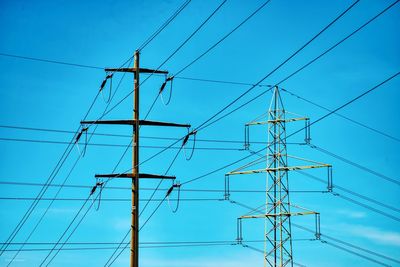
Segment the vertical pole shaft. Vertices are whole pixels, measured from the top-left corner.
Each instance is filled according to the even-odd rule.
[[[273,152],[274,168],[276,169],[278,168],[277,151],[278,134],[277,132],[278,110],[278,100],[279,102],[278,93],[278,88],[277,86],[275,87],[274,112],[273,110],[274,116],[274,145]],[[274,183],[273,188],[274,200],[273,204],[274,210],[274,214],[278,213],[277,212],[277,179],[279,179],[279,171],[275,170],[274,173]],[[277,266],[277,218],[278,217],[274,216],[274,266]]]
[[[135,122],[134,128],[133,141],[133,169],[132,169],[134,178],[132,180],[132,203],[131,226],[131,242],[130,265],[132,267],[138,267],[139,263],[139,238],[138,234],[139,230],[139,168],[139,82],[139,51],[135,51],[134,58],[134,66],[135,70],[134,75],[134,107],[133,114]]]

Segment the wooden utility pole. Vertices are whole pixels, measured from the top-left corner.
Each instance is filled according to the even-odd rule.
[[[190,124],[181,124],[144,120],[140,120],[139,114],[140,107],[139,103],[140,89],[140,73],[159,74],[163,74],[168,75],[167,71],[156,70],[140,68],[139,59],[139,51],[135,51],[134,58],[134,68],[106,68],[105,72],[126,72],[134,74],[133,113],[133,120],[107,120],[85,121],[81,121],[81,124],[104,124],[125,125],[129,125],[133,127],[132,146],[132,173],[110,174],[95,174],[96,179],[105,177],[110,178],[130,178],[132,182],[132,190],[131,194],[132,199],[131,216],[131,233],[130,264],[131,267],[139,267],[139,182],[140,178],[157,179],[175,179],[175,176],[158,175],[154,174],[140,173],[139,170],[140,163],[139,158],[139,136],[140,126],[158,126],[179,127],[190,128]]]
[[[139,75],[140,77],[139,60],[140,56],[138,51],[135,51],[134,58],[134,70],[135,68],[134,77],[134,96],[133,103],[134,101],[133,115],[135,122],[133,136],[133,161],[132,172],[133,170],[132,189],[132,201],[131,230],[131,236],[130,267],[135,267],[139,266],[138,260],[139,258],[138,252],[139,244],[138,226],[139,224],[139,182],[139,120],[139,92],[140,82]]]

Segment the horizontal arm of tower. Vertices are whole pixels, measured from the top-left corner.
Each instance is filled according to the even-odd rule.
[[[108,72],[127,72],[134,73],[138,70],[135,68],[105,68],[105,71]],[[158,70],[149,69],[145,68],[139,68],[139,72],[141,73],[164,74],[168,74],[168,71]]]
[[[123,173],[121,174],[96,174],[95,177],[98,178],[135,178],[135,174],[133,173]],[[176,179],[176,177],[175,176],[171,176],[159,175],[153,174],[139,173],[139,178],[161,179]]]
[[[302,117],[300,118],[282,119],[271,120],[255,122],[251,122],[244,124],[249,126],[254,125],[263,125],[271,123],[276,123],[283,122],[287,123],[288,122],[302,121],[307,120],[310,118]]]
[[[322,168],[331,166],[327,164],[323,164],[321,165],[317,165],[299,166],[295,166],[283,167],[285,166],[274,168],[268,168],[252,170],[244,171],[235,171],[227,173],[227,175],[231,175],[248,174],[264,173],[268,172],[283,171],[304,170],[307,169]]]
[[[132,126],[136,124],[136,120],[97,120],[95,121],[81,121],[81,124],[100,124],[119,125],[130,125]],[[190,128],[191,124],[182,124],[165,122],[153,121],[143,120],[139,120],[139,125],[148,126],[162,126],[175,127],[179,127]]]
[[[310,211],[306,211],[304,212],[292,212],[286,213],[268,214],[250,215],[246,215],[239,217],[242,219],[263,218],[272,217],[289,216],[299,216],[310,215],[314,215],[318,213],[316,212]]]

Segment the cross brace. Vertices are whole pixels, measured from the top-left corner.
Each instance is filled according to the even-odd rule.
[[[119,174],[96,174],[95,177],[98,178],[102,178],[106,177],[111,178],[134,178],[136,177],[136,173],[123,173]],[[144,178],[163,179],[176,179],[176,177],[175,176],[171,176],[159,175],[153,174],[139,173],[139,178]]]
[[[81,124],[101,124],[120,125],[130,125],[132,126],[136,124],[136,120],[97,120],[95,121],[81,121]],[[139,120],[139,125],[148,126],[160,126],[179,127],[183,127],[188,128],[192,125],[188,124],[181,124],[164,122],[154,121],[143,120]]]

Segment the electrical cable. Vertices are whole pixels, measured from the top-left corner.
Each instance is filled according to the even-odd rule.
[[[400,0],[397,0],[369,20],[354,31],[341,40],[321,54],[291,74],[283,79],[279,82],[276,84],[278,85],[286,81],[316,61],[325,55],[338,46],[351,37],[365,27],[383,14],[390,9],[400,1]]]
[[[174,201],[178,202],[181,201],[222,201],[222,199],[220,198],[180,198],[178,192],[178,197],[175,199],[170,199],[170,201]],[[86,201],[86,199],[84,198],[43,198],[42,201]],[[0,197],[0,200],[6,200],[21,201],[34,200],[34,198],[32,197]],[[129,198],[102,198],[101,201],[112,202],[127,202],[132,200]],[[162,201],[163,199],[154,199],[147,198],[149,199],[140,199],[140,201]],[[94,199],[93,202],[94,202],[98,199]],[[179,188],[178,191],[179,193]],[[101,194],[99,197],[100,198]]]
[[[52,206],[53,202],[50,202],[49,206],[46,209],[39,220],[35,225],[33,229],[25,240],[27,242],[42,221],[44,217],[47,213],[50,207]],[[52,183],[52,182],[55,177],[54,175],[50,182],[46,182],[47,185],[44,187],[41,189],[45,188],[45,189],[39,200],[36,200],[32,203],[36,202],[35,206],[30,211],[29,215],[32,214],[32,213],[34,209],[37,205],[41,198],[43,198],[44,193],[46,192],[48,188],[48,184]],[[80,158],[79,156],[74,163],[66,178],[64,179],[63,184],[65,184],[70,176],[72,172],[75,168]],[[125,75],[124,75],[120,80],[114,93],[111,98],[111,100],[113,99],[118,90]],[[17,252],[14,256],[10,262],[9,260],[8,266],[10,266],[15,258],[18,256],[19,252]],[[84,120],[85,120],[94,104],[94,100],[89,109],[84,118]],[[126,61],[124,63],[120,68],[121,68],[132,61],[132,57]],[[18,232],[25,223],[29,216],[28,216],[23,222],[16,233],[17,234]],[[60,192],[62,188],[62,185],[57,192],[55,196],[56,198]],[[103,113],[106,112],[107,108],[108,108],[111,101],[106,105],[106,106]],[[79,134],[76,134],[76,138],[75,142],[77,142]],[[99,90],[96,96],[96,100],[100,92],[100,90]],[[71,147],[67,156],[69,155],[73,147]],[[93,135],[90,135],[89,140],[90,141]],[[61,165],[56,174],[55,175],[57,174],[60,169],[62,165]],[[93,133],[97,129],[97,125],[94,130]],[[87,132],[87,128],[82,128],[85,129],[86,134]],[[66,156],[63,162],[64,163],[67,158]],[[69,147],[72,144],[68,144]],[[23,246],[22,244],[21,248],[22,250]]]
[[[266,1],[262,4],[253,12],[248,16],[234,28],[220,39],[206,50],[201,54],[184,67],[179,70],[175,75],[176,76],[177,76],[185,70],[191,66],[200,59],[207,54],[221,43],[232,34],[242,26],[254,16],[270,2],[270,0]]]
[[[246,245],[243,241],[242,243],[242,247],[247,248],[260,253],[264,254],[264,251],[256,248],[247,244]],[[295,262],[292,260],[293,265],[301,267],[306,267],[305,265]]]
[[[336,113],[334,114],[357,125],[372,131],[386,137],[398,142],[400,142],[400,139],[396,137],[386,133],[382,131],[372,127],[364,124],[360,122],[350,118],[341,114]],[[325,107],[310,100],[300,96],[296,94],[291,92],[284,88],[281,88],[282,91],[287,93],[292,96],[318,107],[327,111],[331,111],[331,110]]]
[[[18,182],[4,181],[0,181],[0,184],[6,185],[19,186],[42,186],[45,185],[41,183],[25,182]],[[183,192],[200,192],[209,193],[207,192],[216,193],[222,193],[225,191],[221,189],[179,189]],[[92,186],[85,185],[71,184],[66,185],[54,184],[50,184],[49,187],[55,187],[72,188],[77,189],[75,188],[85,189],[92,188]],[[326,193],[329,191],[313,190],[291,190],[290,193]],[[241,193],[266,193],[262,190],[234,190],[230,189],[230,192]],[[103,189],[112,190],[131,190],[131,187],[115,187],[109,186]],[[140,190],[153,190],[156,188],[141,187]],[[168,191],[168,188],[159,188],[158,191]],[[34,179],[27,179],[30,180],[36,180]],[[14,179],[17,180],[19,179]],[[399,210],[400,213],[400,209]]]
[[[197,128],[197,130],[201,130],[204,126],[235,103],[249,93],[257,86],[262,83],[262,82],[273,74],[289,61],[299,53],[306,47],[316,39],[324,32],[329,28],[337,21],[342,17],[357,4],[360,0],[357,0],[352,4],[344,11],[337,17],[321,30],[308,41],[304,44],[292,54],[281,63],[272,70],[269,72],[262,78],[252,86],[224,107],[212,116]]]
[[[318,56],[312,60],[302,67],[297,70],[287,77],[276,84],[277,87],[279,85],[290,78],[316,61],[322,57],[342,43],[356,33],[366,26],[374,20],[383,14],[388,10],[394,6],[399,0],[389,6],[381,12],[375,16],[367,22],[340,41]],[[271,73],[270,73],[257,83],[253,84],[250,88],[228,105],[217,113],[214,117],[215,117],[221,113],[230,106],[236,102],[245,95],[249,93],[251,90],[260,85]],[[357,1],[342,13],[338,18],[342,16],[352,8],[359,1]],[[250,102],[254,101],[257,97],[253,98]],[[207,127],[212,124],[212,122],[208,125],[204,126]],[[238,109],[244,106],[245,104],[238,108]],[[225,117],[231,113],[229,113],[224,116]],[[263,94],[258,95],[262,97]],[[219,120],[222,118],[218,119]]]
[[[373,255],[377,257],[396,262],[399,262],[399,260],[387,256],[355,245],[348,242],[343,241],[324,234],[320,234],[326,238],[336,242],[353,248],[364,252],[368,254]],[[385,266],[390,266],[371,258],[353,251],[347,249],[341,246],[337,245],[334,246],[341,249],[342,249],[352,254],[357,256],[371,261]],[[300,229],[302,229],[309,232],[313,233],[316,232],[312,230],[300,225],[294,223],[290,223],[294,226]],[[241,203],[240,207],[241,206],[252,211],[260,210],[257,208],[253,208]],[[326,242],[328,241],[320,239],[321,243],[328,243]],[[236,201],[234,201],[230,203],[236,204],[240,203]]]
[[[59,144],[61,145],[70,143],[62,141],[44,140],[27,139],[11,138],[6,138],[0,137],[1,142],[2,141],[6,141],[25,142],[37,143],[50,144]],[[242,151],[245,149],[241,148],[219,147],[196,147],[196,149],[201,150],[216,150],[225,151],[223,150],[232,151]],[[95,143],[87,143],[88,146],[110,147],[126,147],[126,145],[121,144],[117,144]],[[140,148],[157,149],[166,149],[164,148],[173,149],[181,149],[181,148],[177,146],[167,147],[168,146],[141,145]],[[187,159],[190,160],[190,158]]]
[[[395,184],[399,186],[400,186],[400,181],[397,179],[389,177],[381,173],[361,165],[352,161],[327,150],[312,144],[310,147],[325,154],[340,160],[341,161],[346,163],[359,169],[374,175],[387,181]]]
[[[9,57],[20,59],[35,61],[43,62],[48,63],[52,63],[57,64],[70,66],[84,68],[95,69],[99,70],[103,70],[105,68],[97,66],[80,64],[74,63],[66,62],[55,60],[44,59],[35,57],[30,57],[12,54],[4,53],[0,53],[0,56]]]
[[[176,54],[192,37],[209,21],[222,7],[227,1],[228,0],[223,0],[220,4],[204,21],[187,37],[184,42],[183,42],[175,49],[173,53],[168,56],[157,68],[157,70],[160,68]],[[154,107],[155,104],[161,92],[162,91],[159,91],[151,105],[149,109],[144,118],[145,119],[148,117]],[[152,76],[150,75],[145,79],[143,83]]]
[[[46,128],[38,128],[26,127],[16,126],[4,125],[0,125],[0,128],[4,128],[21,130],[34,131],[50,132],[61,133],[74,133],[76,132],[65,130],[61,130]],[[200,139],[196,138],[196,142],[227,143],[232,143],[243,144],[242,140],[219,139]],[[89,135],[101,136],[114,137],[128,138],[131,139],[132,137],[131,135],[117,134],[88,132]],[[144,139],[161,140],[181,140],[178,138],[171,137],[153,136],[142,136],[140,137]],[[262,141],[252,141],[252,143],[259,144],[268,144],[268,142]],[[288,142],[287,144],[301,145],[305,145],[305,143],[292,143]]]
[[[191,1],[192,0],[186,0],[168,19],[150,36],[139,46],[138,51],[142,51],[147,45],[153,41],[155,37],[156,37],[173,21],[187,6]]]

